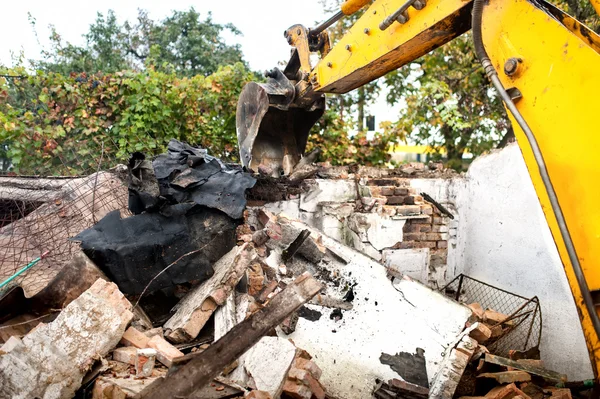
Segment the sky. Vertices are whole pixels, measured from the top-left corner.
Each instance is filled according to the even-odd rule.
[[[244,35],[238,38],[231,35],[224,36],[228,43],[240,43],[245,58],[252,69],[260,71],[273,68],[278,62],[289,58],[290,47],[283,36],[284,30],[290,26],[299,23],[308,27],[313,26],[315,22],[324,20],[327,16],[318,0],[304,0],[300,2],[288,0],[218,0],[214,1],[200,0],[195,1],[183,0],[147,0],[143,2],[120,0],[87,1],[65,0],[22,0],[6,2],[2,9],[5,17],[0,25],[0,64],[11,65],[11,52],[18,54],[23,51],[26,59],[38,58],[42,47],[48,47],[49,25],[53,24],[63,40],[76,44],[83,44],[82,36],[95,19],[98,12],[106,13],[110,9],[114,10],[121,23],[126,20],[134,21],[139,8],[146,9],[152,19],[162,19],[175,10],[185,10],[193,7],[204,16],[210,11],[216,23],[233,23]],[[379,98],[369,111],[376,116],[376,123],[397,118],[398,112],[397,107],[389,107],[385,101],[385,91],[382,91]],[[28,12],[36,19],[37,38],[28,20]]]

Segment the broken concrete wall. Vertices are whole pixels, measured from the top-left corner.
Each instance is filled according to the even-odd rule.
[[[386,274],[386,268],[371,258],[326,236],[322,236],[315,228],[310,232],[329,251],[344,261],[326,260],[319,265],[323,268],[318,274],[333,276],[314,303],[305,306],[312,315],[301,314],[294,332],[288,335],[278,330],[280,337],[292,339],[295,345],[314,354],[313,360],[322,370],[320,381],[332,397],[347,398],[370,398],[376,379],[388,380],[395,378],[410,379],[414,372],[413,367],[401,367],[414,358],[425,367],[419,381],[431,382],[439,370],[444,351],[463,330],[470,313],[467,308],[407,277],[390,281]],[[344,298],[345,309],[318,305],[320,297]],[[299,231],[309,226],[298,222],[291,222]]]
[[[282,212],[292,217],[303,221],[333,238],[360,251],[375,260],[380,261],[393,271],[409,276],[434,288],[440,288],[454,277],[455,264],[453,251],[456,247],[458,220],[442,215],[434,206],[423,199],[419,192],[425,191],[436,199],[437,193],[444,193],[439,201],[450,211],[455,210],[451,190],[456,185],[460,186],[462,180],[459,176],[456,181],[445,178],[411,178],[384,175],[379,177],[319,179],[308,182],[308,191],[295,199],[267,204],[265,208],[276,213]]]
[[[588,355],[577,312],[559,256],[520,151],[517,145],[510,145],[504,149],[479,158],[473,162],[468,172],[464,191],[459,190],[457,200],[460,217],[456,263],[465,267],[460,272],[518,294],[528,297],[538,296],[543,316],[543,329],[541,345],[541,355],[545,365],[549,368],[568,375],[570,380],[579,380],[593,377]]]

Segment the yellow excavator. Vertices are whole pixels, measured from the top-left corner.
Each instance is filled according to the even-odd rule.
[[[350,0],[346,0],[338,13],[315,28],[294,25],[285,31],[285,37],[292,48],[292,56],[283,71],[277,68],[267,72],[267,83],[249,83],[243,89],[238,104],[236,121],[241,160],[245,167],[255,170],[262,165],[274,175],[288,175],[302,158],[310,129],[325,111],[325,93],[346,93],[388,73],[420,57],[471,29],[476,54],[491,82],[504,103],[561,258],[579,314],[596,379],[600,368],[600,320],[597,309],[600,304],[600,126],[598,94],[600,90],[600,37],[580,22],[543,0]],[[364,13],[332,48],[326,29],[342,18],[355,13],[364,8]],[[596,11],[600,14],[600,0],[590,0]],[[312,54],[318,54],[319,60],[313,68],[311,61]]]

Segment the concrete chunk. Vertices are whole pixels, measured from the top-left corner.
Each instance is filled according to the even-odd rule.
[[[23,338],[21,342],[13,343],[7,352],[0,357],[0,397],[9,397],[15,399],[28,399],[36,397],[45,399],[64,398],[71,398],[80,386],[83,376],[99,356],[106,356],[109,351],[116,346],[133,316],[130,303],[124,297],[115,284],[98,279],[90,288],[68,305],[52,323],[40,325]]]

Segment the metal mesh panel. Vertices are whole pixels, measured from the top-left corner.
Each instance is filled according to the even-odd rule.
[[[84,143],[72,143],[69,152],[72,156],[68,161],[64,156],[45,159],[41,158],[27,163],[28,167],[21,170],[29,176],[20,176],[12,171],[12,165],[6,170],[0,170],[0,298],[18,285],[22,288],[26,297],[33,296],[42,290],[52,280],[79,249],[79,244],[69,241],[71,237],[90,227],[112,210],[120,210],[127,214],[128,191],[123,181],[124,174],[110,169],[119,163],[116,146],[90,140]],[[29,264],[48,251],[48,255],[30,268],[22,272]],[[41,155],[32,152],[31,157]]]
[[[479,303],[485,309],[491,309],[508,316],[511,325],[505,334],[486,343],[486,347],[494,354],[507,357],[510,350],[524,351],[539,346],[542,329],[542,317],[538,297],[527,298],[514,294],[502,289],[461,274],[440,291],[463,304]]]

